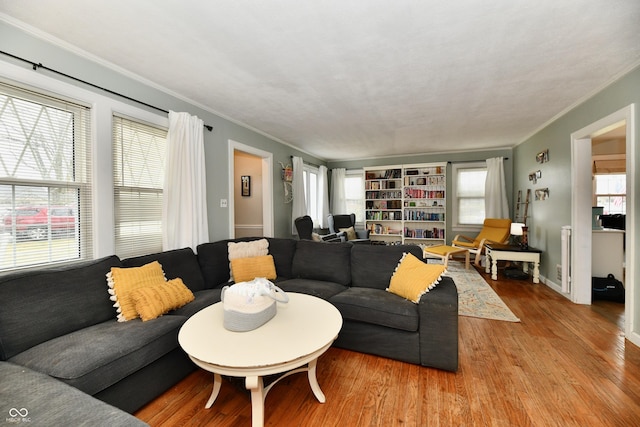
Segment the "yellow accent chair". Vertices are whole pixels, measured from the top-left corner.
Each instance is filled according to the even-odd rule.
[[[486,243],[498,243],[505,244],[509,242],[510,233],[511,219],[504,219],[488,218],[484,220],[483,227],[477,236],[473,238],[462,235],[456,235],[452,241],[452,246],[467,249],[470,253],[475,254],[475,258],[474,265],[480,266],[481,256]]]

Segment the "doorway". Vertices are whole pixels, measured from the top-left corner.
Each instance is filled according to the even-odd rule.
[[[581,304],[591,304],[592,238],[592,139],[624,124],[626,136],[626,174],[627,207],[626,248],[626,274],[625,337],[640,347],[640,327],[635,324],[636,305],[633,297],[639,284],[634,283],[635,267],[632,254],[635,254],[634,221],[635,170],[634,161],[635,157],[634,108],[632,104],[576,132],[571,134],[572,165],[571,169],[572,179],[572,187],[581,190],[572,192],[572,205],[571,224],[573,229],[571,247],[571,284],[570,297],[573,302]]]
[[[230,238],[253,236],[273,237],[274,224],[273,205],[273,157],[271,153],[231,140],[229,140],[228,162],[229,166],[229,234]]]

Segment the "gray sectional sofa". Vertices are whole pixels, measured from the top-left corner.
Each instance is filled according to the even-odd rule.
[[[132,413],[179,381],[196,368],[178,345],[177,334],[182,324],[197,311],[220,300],[221,289],[229,280],[228,242],[249,241],[257,237],[208,243],[198,246],[197,255],[189,248],[122,260],[115,256],[54,268],[34,269],[0,275],[0,365],[18,365],[25,370],[48,375],[108,404]],[[333,303],[341,312],[345,323],[334,345],[340,347],[449,371],[456,371],[458,366],[458,302],[455,284],[447,276],[416,304],[385,291],[403,251],[421,257],[421,250],[416,246],[353,245],[349,243],[327,243],[267,237],[278,275],[276,282],[284,291],[311,294]],[[105,275],[113,267],[131,267],[143,265],[154,260],[160,261],[167,279],[180,277],[195,295],[194,301],[159,318],[145,322],[138,319],[127,322],[117,322],[115,308],[109,299]],[[33,411],[41,404],[31,401]]]

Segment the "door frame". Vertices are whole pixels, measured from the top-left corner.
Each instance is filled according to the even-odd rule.
[[[640,347],[640,327],[635,327],[636,312],[635,295],[640,284],[634,283],[635,269],[633,256],[636,252],[634,199],[636,175],[635,166],[635,104],[631,104],[571,134],[571,164],[572,188],[581,190],[572,192],[571,222],[573,231],[571,235],[571,284],[570,297],[573,302],[581,304],[591,304],[591,267],[592,229],[591,208],[592,204],[591,191],[592,187],[591,168],[591,139],[610,130],[624,122],[626,127],[626,173],[627,209],[626,236],[625,275],[626,279],[625,312],[625,337]]]
[[[253,155],[261,158],[262,188],[261,187],[263,204],[262,209],[263,233],[264,237],[274,237],[273,189],[273,154],[269,152],[229,139],[228,150],[229,180],[228,178],[229,190],[228,210],[229,214],[229,237],[235,237],[235,182],[234,159],[235,151],[239,151]]]

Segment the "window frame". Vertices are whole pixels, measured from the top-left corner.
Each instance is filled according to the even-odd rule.
[[[306,209],[307,214],[313,219],[314,227],[318,227],[322,222],[320,217],[322,214],[321,209],[321,203],[319,191],[319,167],[305,163],[303,163],[303,173]],[[315,175],[316,186],[315,191],[316,196],[314,201],[310,196],[311,192],[311,175]],[[312,204],[315,204],[315,212],[311,211]]]
[[[593,175],[593,206],[601,206],[597,203],[598,197],[607,197],[610,199],[614,197],[622,197],[625,209],[624,212],[615,212],[613,214],[617,214],[621,213],[626,215],[627,193],[626,186],[627,176],[626,172],[616,172],[614,173],[597,173]],[[621,193],[598,193],[597,191],[598,187],[597,182],[599,176],[610,176],[615,175],[624,177],[625,187],[625,192]],[[612,214],[612,213],[605,210],[605,214]]]
[[[458,195],[458,175],[459,171],[468,170],[476,170],[480,169],[486,172],[487,168],[486,162],[482,161],[477,162],[468,162],[452,163],[452,180],[451,215],[451,225],[452,231],[471,232],[476,231],[480,231],[482,227],[482,223],[478,224],[464,224],[459,222],[459,202],[460,198]]]
[[[132,105],[100,92],[91,90],[42,73],[26,72],[23,66],[0,61],[0,80],[12,84],[63,99],[73,100],[76,104],[83,104],[91,107],[91,152],[93,156],[91,160],[92,179],[91,184],[93,196],[91,211],[93,228],[93,260],[114,254],[115,250],[114,232],[113,179],[112,149],[111,138],[113,113],[168,128],[169,124],[167,114]]]
[[[71,263],[94,258],[93,201],[93,127],[93,109],[91,105],[73,96],[49,91],[29,82],[13,81],[0,73],[0,81],[6,88],[7,97],[23,101],[40,107],[32,118],[40,117],[46,111],[58,111],[72,115],[68,119],[72,125],[71,134],[67,136],[71,144],[68,169],[59,169],[60,174],[66,172],[68,176],[45,177],[35,177],[32,172],[21,176],[8,176],[0,178],[0,185],[10,187],[11,205],[7,213],[11,219],[11,255],[12,263],[4,267],[0,266],[0,271],[5,272],[37,267]],[[52,194],[59,192],[61,196],[67,193],[72,198],[64,203],[74,219],[70,229],[68,220],[63,223],[56,219],[60,215],[54,215],[62,206],[51,198]],[[24,203],[16,201],[16,194],[21,189],[36,189],[46,195],[46,201]],[[42,255],[32,249],[26,249],[27,259],[20,255],[17,245],[25,239],[47,242],[47,246],[42,248]],[[27,205],[34,208],[34,213],[28,221],[19,225],[17,209]],[[35,133],[47,133],[40,125],[30,129],[26,149],[35,129],[42,129]],[[46,218],[46,238],[42,233],[42,227],[34,224],[45,224],[38,221]],[[26,116],[18,115],[18,124],[27,123]],[[67,240],[74,238],[66,243],[59,241],[62,232]],[[59,163],[52,160],[49,166]],[[15,104],[17,112],[21,103]],[[46,216],[39,215],[39,212],[46,212]],[[1,219],[4,227],[5,214]]]
[[[122,258],[144,255],[162,251],[162,208],[164,188],[164,174],[159,178],[159,182],[154,184],[149,182],[142,184],[128,181],[126,171],[118,167],[117,161],[124,163],[125,151],[122,147],[131,141],[124,141],[116,131],[119,123],[123,129],[131,130],[137,127],[144,136],[154,135],[150,138],[160,138],[164,141],[160,157],[163,164],[158,166],[164,171],[164,160],[166,156],[168,129],[162,126],[114,113],[113,118],[112,138],[113,174],[114,210],[114,253]],[[120,233],[126,229],[123,225],[125,221],[119,222],[118,218],[128,217],[132,226],[142,229],[149,225],[154,229],[153,224],[145,224],[145,222],[152,223],[158,221],[144,221],[144,215],[137,216],[132,214],[131,209],[127,209],[126,205],[137,196],[138,200],[149,200],[143,209],[146,214],[151,213],[160,221],[158,230],[151,233],[136,234],[137,238],[125,237]],[[148,157],[137,152],[129,159],[140,161],[145,165]],[[160,207],[155,207],[152,199],[159,199]],[[119,206],[125,206],[120,212]],[[115,146],[122,144],[121,149]],[[136,164],[137,168],[144,166]],[[141,161],[138,157],[144,157]]]
[[[364,169],[346,169],[345,174],[345,203],[347,207],[347,212],[351,213],[347,203],[349,200],[353,200],[353,205],[359,204],[360,208],[360,212],[354,212],[356,215],[356,228],[365,228],[365,207],[364,174]],[[360,197],[356,199],[349,199],[347,196],[346,180],[350,178],[360,178],[360,183],[359,187],[360,191]]]

